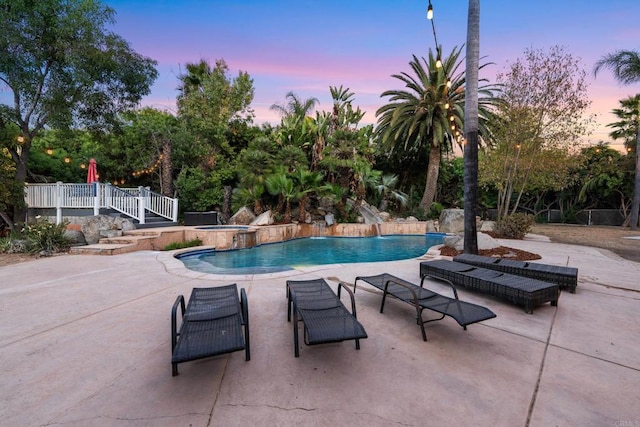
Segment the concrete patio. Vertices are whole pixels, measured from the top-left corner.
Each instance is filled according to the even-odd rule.
[[[336,277],[352,283],[355,276],[388,272],[419,284],[419,260],[310,267],[286,273],[250,276],[216,276],[188,271],[168,252],[144,251],[112,256],[65,255],[0,268],[0,424],[10,426],[210,426],[279,425],[419,426],[462,425],[487,426],[640,426],[640,402],[640,264],[624,260],[607,250],[550,243],[534,236],[523,241],[501,241],[505,245],[543,255],[541,262],[580,268],[577,294],[562,293],[558,306],[540,305],[532,316],[516,305],[460,289],[459,298],[489,307],[498,317],[463,330],[451,317],[425,326],[429,342],[423,342],[411,306],[390,300],[379,314],[380,295],[359,286],[355,295],[359,317],[369,335],[357,352],[352,342],[310,347],[302,345],[299,358],[294,358],[292,325],[286,321],[285,280]],[[181,364],[179,377],[171,377],[170,311],[177,294],[189,295],[191,288],[236,283],[248,291],[252,355],[247,363],[242,352]],[[428,281],[427,287],[446,294],[448,290],[436,281]]]

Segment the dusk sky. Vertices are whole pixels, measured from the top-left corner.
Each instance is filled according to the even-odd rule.
[[[130,42],[135,51],[158,61],[159,77],[142,105],[174,110],[179,76],[188,64],[204,59],[213,65],[217,59],[225,59],[234,77],[239,70],[248,72],[254,81],[255,95],[253,105],[257,122],[279,123],[279,116],[268,108],[275,103],[284,104],[286,94],[291,90],[303,99],[314,97],[320,101],[319,110],[331,110],[330,86],[345,86],[355,93],[354,104],[367,112],[362,123],[376,123],[375,111],[387,100],[379,96],[384,90],[403,88],[391,75],[410,70],[408,63],[414,54],[426,57],[435,46],[430,22],[426,18],[427,0],[395,0],[375,1],[349,0],[209,1],[107,0],[107,4],[117,11],[114,31]],[[533,1],[493,0],[481,2],[480,29],[480,50],[485,62],[493,62],[485,74],[492,82],[496,73],[505,71],[509,62],[521,57],[526,48],[549,50],[554,45],[563,46],[567,52],[580,59],[588,75],[589,95],[593,103],[590,112],[597,114],[598,127],[589,140],[609,140],[607,124],[615,120],[610,111],[618,107],[620,99],[640,93],[640,85],[621,86],[614,80],[610,71],[604,69],[595,79],[592,73],[594,62],[605,54],[619,49],[640,50],[640,0],[579,1],[575,0]],[[438,41],[446,54],[465,43],[468,0],[432,0]]]

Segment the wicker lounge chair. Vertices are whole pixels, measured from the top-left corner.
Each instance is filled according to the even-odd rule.
[[[453,290],[454,298],[447,297],[423,288],[424,278],[419,286],[389,274],[382,274],[373,276],[357,276],[354,283],[354,293],[359,279],[383,291],[380,313],[382,313],[387,295],[392,296],[415,307],[417,318],[417,323],[421,329],[423,340],[427,342],[424,323],[440,320],[447,316],[454,318],[465,330],[468,325],[496,317],[492,311],[485,307],[459,300],[456,289],[450,284]],[[421,313],[425,308],[441,314],[442,316],[436,319],[424,320]]]
[[[238,296],[237,284],[232,284],[226,286],[207,288],[193,288],[191,295],[185,310],[185,304],[183,295],[178,296],[172,308],[171,329],[172,351],[172,376],[178,375],[177,365],[180,363],[241,350],[245,349],[245,360],[250,361],[249,323],[247,299],[244,287],[240,291],[240,300]],[[182,321],[178,332],[177,328],[177,308],[181,307]]]
[[[286,286],[288,302],[288,322],[293,316],[294,348],[295,357],[299,357],[298,321],[302,321],[304,328],[304,343],[310,345],[337,342],[348,340],[355,340],[356,349],[360,348],[359,340],[367,337],[365,329],[357,319],[354,297],[352,291],[340,284],[337,296],[324,279],[316,279],[300,281],[287,281]],[[342,287],[349,293],[351,300],[351,311],[350,313],[342,303],[340,297]]]
[[[578,279],[578,270],[577,268],[514,260],[470,254],[462,254],[453,258],[453,261],[460,262],[484,268],[500,271],[511,274],[528,277],[544,281],[558,284],[561,290],[568,290],[572,293],[575,293]]]
[[[423,278],[427,276],[447,281],[466,288],[498,297],[519,305],[523,305],[527,313],[532,313],[535,306],[548,302],[553,306],[557,305],[559,294],[559,285],[539,280],[496,271],[458,262],[445,260],[420,262],[420,274]]]

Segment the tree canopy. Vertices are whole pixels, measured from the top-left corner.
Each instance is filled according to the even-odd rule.
[[[590,104],[587,94],[586,74],[579,61],[561,47],[555,46],[548,51],[532,49],[526,49],[523,57],[516,60],[505,73],[498,74],[497,78],[502,90],[501,99],[492,128],[496,146],[494,150],[487,150],[480,165],[480,178],[483,183],[493,185],[499,192],[498,217],[515,213],[525,192],[532,189],[554,189],[563,183],[560,173],[568,166],[562,159],[566,158],[570,151],[577,148],[587,134],[592,121],[591,117],[586,116],[586,110]]]
[[[0,115],[4,120],[17,126],[21,137],[19,143],[7,147],[16,166],[15,181],[23,185],[27,174],[26,165],[30,154],[32,141],[46,125],[57,128],[82,127],[94,129],[110,128],[115,124],[119,113],[135,107],[143,96],[149,94],[151,85],[157,76],[156,62],[133,51],[124,39],[106,28],[114,22],[114,10],[94,0],[0,0],[0,85],[11,93],[11,101],[0,104]],[[22,219],[21,209],[13,214]]]

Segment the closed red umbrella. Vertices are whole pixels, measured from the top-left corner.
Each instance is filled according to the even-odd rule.
[[[98,181],[97,170],[97,165],[95,159],[91,158],[89,162],[88,172],[87,177],[87,183],[93,183]]]

